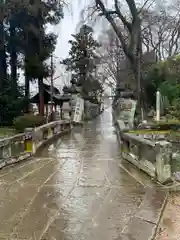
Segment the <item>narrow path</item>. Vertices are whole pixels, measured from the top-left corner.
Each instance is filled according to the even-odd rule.
[[[85,124],[84,128],[76,127],[70,136],[65,136],[42,151],[39,156],[15,166],[6,168],[0,171],[0,240],[8,239],[13,240],[87,240],[95,239],[100,240],[136,239],[141,240],[141,238],[121,238],[121,234],[124,230],[132,215],[136,212],[144,197],[145,192],[145,188],[141,182],[149,185],[149,179],[140,174],[129,164],[121,162],[120,157],[119,148],[112,124],[111,109],[106,109],[103,115],[91,122]],[[147,227],[141,226],[146,235]]]

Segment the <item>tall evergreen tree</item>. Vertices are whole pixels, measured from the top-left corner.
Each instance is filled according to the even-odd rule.
[[[98,91],[101,87],[101,85],[98,80],[95,76],[96,68],[96,66],[99,62],[99,58],[96,53],[96,49],[100,46],[98,42],[93,38],[93,29],[87,25],[83,25],[80,29],[80,31],[76,34],[72,34],[73,40],[70,40],[69,43],[71,46],[69,53],[69,57],[63,60],[62,63],[66,66],[66,70],[72,72],[72,82],[77,84],[78,85],[82,86],[82,90],[85,95],[86,93],[86,96],[95,95],[96,91]]]
[[[5,1],[1,1],[0,4],[0,93],[3,93],[4,91],[4,86],[7,79],[7,70],[6,53],[5,37],[5,33],[4,20],[6,18],[7,14],[8,11],[6,6]]]
[[[41,95],[43,94],[42,87],[43,78],[49,75],[49,67],[44,62],[49,58],[55,47],[56,41],[56,36],[53,34],[46,34],[46,24],[57,24],[63,16],[62,8],[62,4],[57,0],[52,1],[52,0],[2,0],[0,3],[0,73],[0,117],[5,113],[8,115],[10,111],[11,105],[18,106],[15,102],[23,99],[22,90],[18,85],[18,77],[17,73],[19,67],[24,70],[25,76],[25,93],[26,99],[29,99],[29,81],[39,79]],[[11,115],[9,122],[17,115],[23,112],[18,110],[18,112]],[[22,107],[22,105],[19,101],[18,105]],[[3,120],[1,117],[1,123]]]
[[[30,80],[34,79],[38,79],[41,106],[40,110],[42,115],[44,110],[43,103],[43,78],[48,76],[49,73],[47,65],[46,66],[45,61],[50,55],[55,47],[56,40],[56,36],[53,34],[46,34],[45,29],[48,23],[52,24],[56,24],[60,21],[63,16],[62,10],[62,6],[58,0],[53,1],[49,0],[48,1],[36,0],[29,0],[29,5],[24,6],[21,13],[21,17],[24,21],[21,20],[21,26],[23,34],[23,39],[24,45],[23,47],[25,63],[24,65],[25,69],[25,94],[26,98],[29,98],[29,84]]]

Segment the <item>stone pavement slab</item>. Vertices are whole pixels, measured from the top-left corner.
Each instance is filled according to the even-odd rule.
[[[146,193],[143,200],[140,205],[139,208],[137,208],[135,213],[131,218],[122,232],[120,240],[143,240],[145,239],[150,240],[154,239],[158,226],[161,216],[163,210],[166,203],[167,197],[167,193],[161,190],[153,188],[146,188]]]
[[[132,217],[125,228],[121,234],[120,239],[118,240],[152,240],[154,234],[154,230],[156,225],[153,223],[151,223],[135,217]]]
[[[158,224],[159,219],[161,214],[164,207],[165,202],[167,197],[167,193],[166,192],[159,189],[149,188],[148,189],[147,187],[145,196],[139,207],[139,208],[135,216],[143,220],[154,223],[154,224]]]

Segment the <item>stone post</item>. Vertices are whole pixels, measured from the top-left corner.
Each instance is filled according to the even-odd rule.
[[[8,139],[7,141],[7,145],[6,143],[2,148],[2,156],[3,162],[0,163],[0,167],[6,166],[5,165],[5,163],[9,161],[11,161],[12,156],[11,153],[11,143]]]
[[[53,132],[50,126],[48,129],[48,139],[52,138],[53,134]]]
[[[156,146],[157,155],[156,156],[156,168],[157,180],[162,183],[164,183],[170,180],[171,180],[172,174],[172,168],[171,170],[172,164],[172,145],[170,142],[162,141],[163,142],[158,142]]]
[[[35,136],[34,133],[34,129],[32,128],[26,128],[25,130],[24,137],[25,151],[33,154],[36,152],[35,138],[34,140]]]

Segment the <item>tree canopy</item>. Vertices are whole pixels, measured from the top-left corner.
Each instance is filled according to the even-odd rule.
[[[148,92],[147,90],[149,102],[149,104],[155,106],[155,102],[156,94],[157,89],[160,90],[162,96],[163,96],[167,97],[169,104],[172,105],[176,102],[176,100],[180,98],[180,56],[175,56],[177,57],[173,57],[166,59],[168,60],[161,61],[155,64],[151,67],[147,73],[146,78]]]
[[[50,0],[45,1],[43,0],[8,0],[4,1],[1,1],[0,6],[0,74],[0,105],[2,106],[0,109],[0,115],[2,116],[1,112],[8,112],[10,105],[17,105],[15,101],[21,99],[26,102],[26,108],[28,112],[29,90],[29,81],[38,79],[42,83],[43,79],[50,74],[50,69],[46,62],[55,48],[56,40],[56,36],[52,33],[46,33],[46,28],[47,24],[58,24],[63,16],[63,5],[57,0],[52,1]],[[25,78],[24,89],[19,89],[18,71],[23,69]],[[14,116],[20,114],[18,112],[13,116],[9,116],[9,122],[12,122]],[[11,90],[12,97],[8,97]],[[2,100],[7,98],[7,101]],[[42,87],[42,84],[38,85]],[[0,122],[3,122],[2,118]]]
[[[66,71],[71,71],[72,75],[72,83],[73,83],[82,87],[82,92],[88,96],[90,95],[96,97],[97,93],[102,91],[102,84],[98,81],[98,77],[96,75],[96,70],[97,66],[100,62],[100,59],[97,53],[97,50],[100,46],[100,44],[94,39],[93,34],[93,30],[90,26],[86,25],[83,25],[77,34],[72,34],[73,39],[68,42],[71,46],[69,53],[69,57],[63,60],[62,62],[66,67]]]

